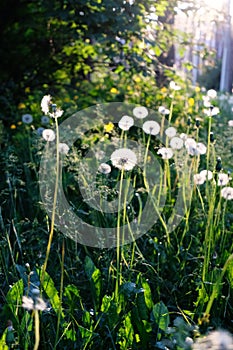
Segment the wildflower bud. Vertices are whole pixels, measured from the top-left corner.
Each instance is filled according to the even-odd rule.
[[[192,118],[188,117],[187,124],[189,127],[191,124],[191,119]]]
[[[196,127],[199,128],[200,126],[200,120],[198,119],[196,119],[195,122]]]
[[[222,169],[222,164],[221,159],[219,156],[217,159],[215,170],[218,172]]]
[[[214,142],[215,140],[213,132],[210,132],[210,142]]]

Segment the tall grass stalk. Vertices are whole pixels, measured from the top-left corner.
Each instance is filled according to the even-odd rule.
[[[221,288],[220,285],[222,281],[226,271],[229,265],[233,259],[233,254],[231,254],[227,259],[222,269],[221,273],[219,277],[214,285],[212,293],[210,297],[205,311],[205,315],[209,315],[215,299],[220,293]]]
[[[63,237],[62,243],[62,247],[61,262],[61,272],[60,289],[60,300],[58,312],[57,325],[55,342],[54,349],[56,349],[58,342],[59,333],[61,317],[62,315],[62,303],[63,295],[64,277],[64,268],[65,250],[65,241]]]

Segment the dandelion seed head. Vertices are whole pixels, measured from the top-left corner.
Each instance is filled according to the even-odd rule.
[[[133,110],[133,114],[136,118],[140,119],[144,119],[146,116],[147,118],[148,112],[147,108],[142,106],[137,106],[139,107],[135,107]]]
[[[211,89],[207,91],[207,96],[212,99],[215,99],[217,96],[217,92],[213,89]]]
[[[102,150],[100,150],[96,152],[95,155],[96,159],[99,160],[103,159],[105,155],[105,152]]]
[[[231,187],[226,187],[222,188],[221,192],[221,196],[227,200],[233,200],[233,188]]]
[[[229,120],[228,122],[228,126],[233,127],[233,120]]]
[[[118,124],[119,128],[125,131],[129,130],[134,124],[134,119],[131,117],[126,115],[124,116],[120,119],[120,120]]]
[[[186,141],[188,139],[188,135],[184,133],[182,133],[181,132],[180,137],[183,141]]]
[[[47,141],[50,142],[55,140],[55,134],[53,130],[51,129],[44,129],[42,133],[42,137]]]
[[[58,148],[59,152],[62,154],[63,154],[67,155],[69,151],[70,148],[69,147],[66,143],[59,143]]]
[[[209,109],[204,109],[203,112],[205,115],[210,116],[208,117],[214,116],[218,114],[219,114],[220,111],[218,107],[213,107],[212,109],[210,104],[209,108],[210,107]]]
[[[155,121],[149,120],[145,122],[144,121],[143,127],[143,131],[147,134],[156,135],[158,134],[160,130],[160,125]]]
[[[232,350],[233,348],[233,338],[229,332],[223,330],[219,330],[217,331],[213,331],[211,332],[206,336],[198,340],[197,341],[192,347],[193,350],[209,350],[207,349],[216,350]]]
[[[109,164],[105,163],[101,163],[99,167],[98,166],[98,171],[103,174],[109,174],[111,171],[111,166]]]
[[[171,148],[169,148],[163,147],[159,149],[157,153],[158,154],[162,156],[162,159],[169,159],[173,157],[173,152]]]
[[[31,297],[23,296],[22,299],[22,307],[28,310],[33,310],[34,308],[34,302],[32,298]]]
[[[201,185],[205,183],[206,179],[206,177],[201,174],[195,174],[194,177],[194,183],[197,185]]]
[[[205,154],[207,150],[206,146],[202,143],[197,143],[196,146],[197,153],[201,155]]]
[[[42,98],[41,103],[41,108],[44,114],[48,114],[49,112],[49,108],[51,104],[51,97],[50,95],[46,95]]]
[[[175,136],[177,131],[176,130],[174,127],[169,127],[165,130],[165,134],[169,137],[171,138]]]
[[[210,180],[213,178],[213,173],[212,172],[208,170],[209,171],[205,170],[202,170],[200,173],[200,175],[204,177],[206,181],[207,177],[209,181]]]
[[[127,171],[132,170],[135,166],[137,163],[137,158],[135,153],[131,150],[126,148],[121,148],[123,149],[119,149],[113,152],[111,156],[111,161],[113,165],[114,166],[119,169],[121,170],[123,169]]]
[[[43,311],[47,309],[47,304],[43,299],[38,297],[36,300],[34,307],[35,310]]]
[[[169,115],[170,113],[169,109],[165,108],[164,106],[160,106],[158,109],[158,112],[164,115]]]
[[[184,141],[179,137],[173,137],[172,139],[171,137],[170,144],[171,148],[174,149],[181,149],[183,147],[184,143]]]
[[[173,81],[172,80],[169,84],[169,87],[173,90],[177,91],[181,90],[181,87],[178,85]]]
[[[224,186],[228,184],[229,180],[229,176],[228,174],[220,173],[218,175],[218,186]]]

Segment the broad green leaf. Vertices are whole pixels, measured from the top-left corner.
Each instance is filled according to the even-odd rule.
[[[46,272],[45,271],[44,280],[42,286],[44,290],[44,291],[48,297],[51,304],[55,312],[58,313],[60,312],[62,305],[61,307],[61,302],[58,291],[57,290],[52,279],[48,273]],[[62,312],[61,311],[61,316],[64,317],[64,313]],[[39,274],[39,271],[38,272]]]
[[[18,309],[22,304],[22,299],[24,288],[23,281],[21,278],[20,280],[16,282],[13,286],[8,292],[6,296],[6,299],[9,306],[12,312],[17,315],[18,313]]]
[[[160,47],[156,46],[154,49],[155,54],[158,58],[162,53],[162,49],[161,51]]]
[[[98,307],[99,309],[101,296],[102,284],[101,273],[99,269],[96,268],[93,262],[90,257],[86,257],[85,260],[85,270],[86,274],[90,281],[91,287],[91,291],[95,307],[96,311],[97,311]]]
[[[6,340],[7,328],[2,335],[1,339],[0,340],[0,349],[3,350],[7,350],[9,349],[7,345],[6,344]]]
[[[150,287],[147,281],[143,280],[142,283],[142,287],[144,291],[144,297],[147,308],[150,310],[153,308],[153,303],[151,291]]]
[[[134,337],[134,330],[131,321],[131,313],[128,313],[125,317],[124,321],[118,332],[118,339],[119,339],[117,343],[120,345],[120,349],[124,350],[127,349],[131,348],[133,343]]]
[[[153,306],[153,308],[152,313],[156,324],[158,325],[159,329],[163,330],[165,332],[170,322],[170,319],[168,310],[164,303],[161,301]]]
[[[115,303],[114,298],[106,295],[102,298],[101,312],[102,312],[106,315],[107,319],[108,326],[111,331],[116,325],[119,319],[118,310],[118,305]]]

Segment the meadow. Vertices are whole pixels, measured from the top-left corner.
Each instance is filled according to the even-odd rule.
[[[130,88],[124,102],[111,102],[111,97],[120,94],[119,87],[111,87],[108,103],[98,103],[79,109],[74,103],[74,98],[39,94],[18,105],[19,120],[6,128],[1,124],[0,246],[1,312],[1,349],[121,349],[191,349],[194,343],[212,330],[222,328],[233,333],[233,184],[232,180],[233,124],[233,98],[231,94],[223,94],[197,86],[190,86],[178,79],[146,96],[140,95],[140,104]]]

